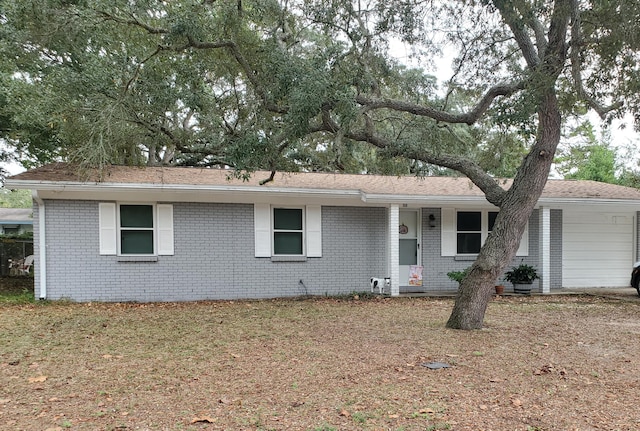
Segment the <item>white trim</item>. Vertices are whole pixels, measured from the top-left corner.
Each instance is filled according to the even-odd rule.
[[[355,197],[364,201],[365,192],[357,189],[332,189],[289,187],[239,186],[200,185],[192,184],[164,184],[142,183],[76,182],[62,182],[19,180],[6,179],[6,184],[11,184],[13,188],[35,189],[36,190],[58,192],[83,192],[93,196],[96,192],[106,192],[111,191],[121,193],[134,192],[145,195],[151,192],[160,192],[167,193],[176,192],[190,194],[220,194],[227,195],[231,194],[266,195],[271,196],[278,195],[300,197],[319,197],[323,196],[338,197]]]
[[[102,202],[98,204],[99,214],[98,220],[99,226],[99,255],[116,255],[118,249],[117,236],[117,225],[116,204],[113,202]]]
[[[271,242],[271,257],[303,257],[307,256],[307,246],[306,242],[307,238],[306,229],[306,211],[304,206],[295,206],[275,205],[271,205],[271,224],[270,228]],[[300,254],[276,254],[275,249],[275,232],[283,232],[302,233],[302,249]],[[302,226],[300,230],[294,230],[280,229],[276,231],[274,224],[275,224],[275,210],[280,209],[301,210],[301,216]]]
[[[35,270],[39,272],[39,299],[47,299],[47,258],[46,251],[47,247],[46,238],[46,222],[45,205],[44,200],[40,198],[36,190],[32,190],[32,197],[36,202],[38,206],[38,229],[39,227],[38,238],[39,242],[38,259],[37,265]]]
[[[158,228],[156,204],[144,202],[143,203],[135,202],[117,202],[116,219],[116,230],[117,252],[118,256],[158,256],[158,233],[157,226]],[[121,206],[150,206],[152,210],[152,222],[153,224],[151,228],[122,228],[121,223],[121,212],[120,210]],[[152,231],[153,250],[152,253],[123,253],[121,241],[123,229],[125,231]]]
[[[255,248],[254,253],[255,257],[271,257],[271,206],[268,204],[255,203],[254,206],[254,246]]]
[[[400,277],[399,264],[399,205],[391,205],[389,209],[389,251],[390,283],[391,296],[399,296]]]
[[[173,215],[173,205],[169,204],[157,204],[156,208],[157,230],[156,228],[157,246],[157,255],[174,255],[174,238]]]
[[[322,220],[321,205],[307,205],[305,214],[306,218],[306,253],[307,257],[322,257]]]
[[[284,205],[272,205],[264,203],[254,203],[254,253],[255,257],[270,257],[274,258],[305,257],[313,258],[318,257],[322,257],[322,209],[321,205],[292,206]],[[303,241],[303,247],[302,254],[298,255],[275,255],[273,248],[274,247],[273,240],[274,231],[273,224],[273,211],[278,208],[283,208],[300,209],[303,213],[303,225],[302,229]]]
[[[174,255],[174,238],[173,205],[169,204],[139,203],[123,202],[101,202],[98,204],[99,245],[99,255],[115,255],[129,257],[134,257],[168,255]],[[152,207],[153,228],[144,230],[152,230],[153,234],[153,253],[149,254],[123,254],[121,251],[120,236],[120,213],[119,208],[123,205],[143,205]]]
[[[539,256],[539,263],[542,293],[546,294],[550,293],[551,280],[551,220],[550,209],[544,207],[539,209],[539,223],[540,227],[539,232],[540,236],[539,247],[540,245]]]
[[[450,257],[456,255],[457,247],[456,234],[457,230],[455,216],[457,211],[453,208],[441,208],[441,255],[444,257],[448,256]]]
[[[633,237],[633,243],[631,261],[632,262],[634,263],[638,261],[638,223],[637,225],[638,220],[637,217],[638,213],[637,211],[633,213],[632,220],[633,225],[632,228],[633,234],[632,239]]]
[[[445,208],[441,208],[441,256],[445,257],[466,256],[477,256],[477,254],[457,254],[457,224],[456,215],[458,211],[473,212],[481,212],[481,246],[483,246],[488,235],[488,213],[498,211],[495,209],[489,209]],[[527,222],[516,255],[519,256],[529,256],[529,222]]]
[[[121,200],[120,196],[127,195],[135,196],[130,200],[135,200],[139,197],[147,197],[151,194],[159,194],[152,199],[167,201],[171,200],[188,202],[199,201],[220,201],[231,198],[235,201],[249,203],[278,199],[300,198],[309,199],[337,199],[344,200],[344,204],[351,205],[358,201],[361,205],[371,205],[408,204],[412,206],[427,206],[431,207],[444,206],[481,206],[487,202],[485,196],[400,195],[396,194],[367,193],[359,189],[322,189],[251,186],[233,186],[173,184],[123,183],[97,182],[20,180],[7,178],[4,187],[37,190],[41,199],[60,199],[63,192],[65,198],[95,200]],[[640,201],[636,199],[626,199],[579,197],[575,198],[543,197],[538,200],[537,207],[543,206],[556,209],[565,205],[580,204],[629,207],[637,207]],[[114,194],[119,197],[105,197],[105,194]]]
[[[399,244],[402,239],[416,239],[416,261],[415,265],[419,265],[422,266],[422,224],[423,226],[422,217],[422,208],[399,208],[399,221],[398,226],[400,226],[400,220],[403,220],[402,213],[411,214],[411,219],[415,221],[415,237],[411,236],[408,237],[404,235],[398,237]],[[409,284],[409,279],[407,276],[406,285],[404,282],[404,274],[400,273],[400,287],[414,287]],[[402,267],[399,262],[399,258],[397,264]],[[400,246],[398,252],[400,255]],[[407,267],[411,265],[403,265]]]

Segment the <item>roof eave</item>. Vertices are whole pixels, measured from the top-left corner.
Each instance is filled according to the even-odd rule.
[[[260,186],[210,185],[134,183],[84,182],[63,182],[43,181],[7,180],[6,187],[22,189],[38,190],[39,192],[70,193],[86,193],[90,194],[112,192],[127,194],[146,194],[151,192],[162,193],[179,193],[189,197],[198,194],[206,194],[210,196],[233,194],[237,196],[242,195],[248,197],[267,194],[280,197],[313,198],[327,197],[335,199],[356,199],[363,202],[363,193],[359,190],[348,190],[269,187]],[[100,199],[99,195],[96,199]]]
[[[393,204],[413,206],[422,205],[432,206],[471,205],[477,205],[481,204],[492,205],[482,196],[466,196],[454,195],[450,196],[438,195],[401,195],[379,194],[370,194],[364,193],[364,202],[371,204]]]
[[[20,180],[8,178],[5,182],[5,187],[9,188],[37,190],[40,192],[81,194],[91,200],[103,199],[99,193],[122,193],[130,196],[143,195],[151,192],[181,196],[180,201],[190,201],[196,195],[221,198],[231,194],[248,203],[259,197],[263,200],[266,195],[275,198],[337,199],[342,201],[367,205],[391,205],[424,206],[483,205],[492,206],[483,196],[477,195],[466,196],[458,195],[447,196],[441,195],[420,195],[368,193],[355,189],[316,189],[308,188],[237,185],[203,185],[181,184],[129,183],[49,181]],[[640,200],[591,197],[543,197],[539,199],[537,206],[558,207],[569,205],[597,205],[640,206]]]
[[[605,205],[628,206],[640,207],[640,200],[632,199],[599,198],[595,197],[579,197],[565,198],[541,197],[538,201],[537,206],[559,207],[566,205],[582,205],[586,204],[593,205]]]

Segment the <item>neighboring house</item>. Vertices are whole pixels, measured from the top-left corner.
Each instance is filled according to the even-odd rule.
[[[56,163],[6,179],[7,187],[34,190],[35,289],[38,298],[84,301],[172,301],[284,297],[302,295],[330,295],[369,290],[369,277],[391,277],[390,294],[394,296],[406,291],[455,291],[458,284],[448,279],[447,272],[469,267],[490,231],[497,209],[486,201],[483,194],[466,178],[438,177],[417,178],[315,173],[277,173],[271,182],[259,185],[270,173],[256,172],[249,181],[228,178],[230,172],[216,169],[112,166],[98,179],[82,180],[65,165]],[[537,267],[541,276],[533,290],[545,293],[564,287],[628,287],[630,266],[638,258],[638,212],[640,208],[640,190],[596,182],[550,180],[531,218],[513,264],[523,261]],[[422,268],[422,286],[410,279],[410,271]]]
[[[25,274],[19,270],[23,267],[25,258],[33,253],[33,240],[27,234],[33,232],[33,210],[30,208],[0,208],[0,276]]]
[[[33,231],[33,210],[30,208],[0,208],[0,234],[7,235],[19,235],[24,233]]]

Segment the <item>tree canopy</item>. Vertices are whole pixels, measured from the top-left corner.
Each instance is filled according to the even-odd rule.
[[[442,48],[430,41],[423,23],[415,21],[416,15],[427,15],[423,7],[407,3],[397,10],[397,5],[373,2],[359,8],[343,2],[245,2],[233,1],[125,2],[87,1],[3,2],[2,39],[2,132],[21,153],[28,155],[27,167],[59,157],[97,166],[109,163],[227,165],[241,169],[324,170],[383,173],[442,172],[434,164],[397,157],[398,151],[375,150],[343,132],[372,120],[386,139],[393,139],[398,148],[431,145],[434,151],[473,155],[495,175],[513,175],[527,142],[506,128],[487,123],[475,128],[463,123],[449,124],[407,111],[408,106],[397,110],[384,106],[365,108],[357,97],[382,96],[411,104],[432,106],[435,111],[456,113],[473,103],[479,88],[464,88],[454,81],[448,94],[423,70],[407,67],[389,55],[390,40],[416,45],[416,60],[425,59]]]
[[[233,166],[240,170],[321,170],[392,173],[431,173],[446,169],[469,177],[500,210],[495,226],[461,288],[448,326],[467,329],[480,327],[493,282],[512,259],[525,226],[546,181],[567,118],[581,116],[591,109],[606,120],[629,113],[640,119],[638,61],[640,6],[635,0],[464,0],[453,1],[381,0],[338,1],[332,0],[178,0],[174,1],[76,0],[0,0],[1,99],[1,131],[11,143],[38,161],[59,157],[96,167],[110,163]],[[441,87],[427,72],[442,52],[454,52],[453,75]],[[411,48],[411,63],[393,56],[398,42]],[[505,191],[494,176],[514,176],[513,186]]]

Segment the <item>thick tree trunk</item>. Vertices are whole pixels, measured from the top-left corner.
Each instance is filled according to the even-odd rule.
[[[447,327],[457,329],[481,329],[485,314],[495,283],[502,274],[505,268],[514,258],[525,228],[546,183],[555,152],[560,139],[561,117],[554,90],[550,88],[541,97],[538,119],[539,123],[537,140],[531,151],[525,158],[511,187],[506,194],[502,203],[492,232],[483,246],[467,278],[461,283],[452,313],[447,323]]]

